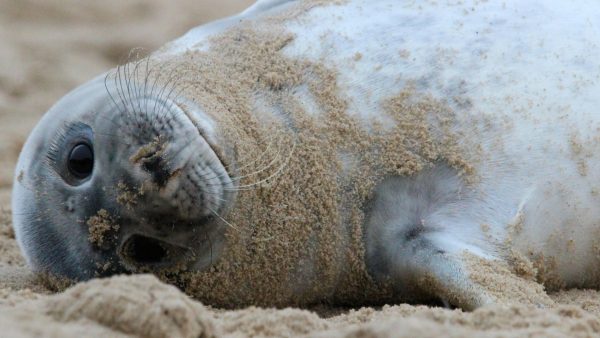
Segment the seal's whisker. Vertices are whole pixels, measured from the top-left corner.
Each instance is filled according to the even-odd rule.
[[[121,101],[123,105],[123,109],[120,113],[127,114],[131,114],[131,111],[129,109],[126,97],[123,88],[123,75],[124,70],[123,67],[125,67],[121,65],[117,67],[115,77],[115,85],[117,93],[121,99]],[[135,123],[140,124],[140,121],[136,119]]]
[[[149,81],[151,76],[155,73],[155,69],[156,65],[150,66],[150,54],[146,58],[145,73],[141,97],[145,98],[144,99],[144,111],[148,111],[148,104],[149,100],[147,98],[152,96],[154,89],[157,83],[157,78],[155,75],[153,80],[151,89],[148,93],[149,85]]]
[[[135,84],[139,78],[139,72],[140,67],[143,63],[143,59],[139,58],[141,48],[134,48],[130,53],[130,55],[134,53],[135,52],[136,53],[135,60],[136,58],[135,64],[133,70],[133,74],[131,74],[133,78],[133,81],[132,81],[135,92],[134,95],[138,98],[137,103],[137,110],[141,112],[142,111],[143,111],[141,107],[141,102],[140,102],[142,97],[141,94],[142,87],[136,84]]]
[[[145,114],[147,120],[151,120],[150,115],[151,112],[148,109],[148,102],[151,100],[148,100],[148,81],[150,77],[154,72],[154,68],[150,68],[150,57],[148,56],[145,58],[145,73],[143,85],[136,86],[139,88],[138,93],[138,97],[144,100],[144,109],[142,109],[141,104],[138,100],[140,114]],[[158,104],[156,101],[152,111],[152,118],[156,118],[161,124],[168,123],[169,119],[165,119],[166,114],[161,114],[156,112],[156,108]],[[135,74],[135,79],[141,79],[137,72],[139,68],[136,67]],[[138,65],[144,64],[144,60],[139,60]],[[154,86],[157,82],[159,77],[155,77]],[[157,133],[159,131],[154,131]],[[152,97],[152,94],[149,96]],[[160,101],[160,98],[157,100]],[[156,73],[160,74],[159,72]]]
[[[172,83],[172,89],[167,95],[165,98],[165,100],[173,99],[172,98],[173,96],[171,95],[176,94],[181,94],[181,91],[187,88],[187,84],[186,86],[181,86],[179,85],[179,81],[175,81],[173,82]],[[180,75],[177,73],[175,73],[174,76],[175,79],[178,80],[180,79]],[[177,90],[177,92],[174,91]]]
[[[257,175],[266,171],[270,168],[272,167],[279,161],[281,153],[279,150],[275,155],[270,163],[263,167],[251,173],[245,175],[229,178],[233,182],[240,181],[241,179]],[[221,184],[211,184],[213,185],[208,185],[210,186],[219,185]]]
[[[250,177],[264,172],[273,166],[279,161],[281,154],[281,150],[278,150],[270,163],[269,163],[264,167],[248,174],[232,178],[230,179],[233,181],[238,181],[244,178]]]
[[[133,75],[134,75],[130,69],[132,63],[125,64],[123,76],[125,84],[127,91],[128,102],[131,109],[128,113],[135,115],[136,117],[145,115],[145,121],[149,120],[148,118],[148,114],[141,111],[136,111],[134,104],[135,99],[132,95],[132,86],[133,88],[132,79]],[[139,124],[139,120],[138,121]]]
[[[157,98],[154,103],[153,107],[151,109],[154,114],[156,113],[158,106],[159,101],[160,103],[160,93],[165,89],[165,85],[161,82],[164,77],[163,73],[159,72],[158,71],[156,76],[154,76],[154,81],[151,93],[150,94],[151,97],[155,97]],[[166,75],[169,76],[171,75]],[[156,89],[156,94],[155,92]]]
[[[127,106],[125,102],[125,98],[123,95],[122,91],[119,89],[120,87],[121,70],[122,66],[120,65],[116,67],[113,77],[113,82],[115,89],[117,95],[118,95],[122,108],[119,109],[119,111],[124,112],[127,110]]]
[[[240,231],[238,227],[232,224],[226,220],[224,218],[211,208],[207,206],[205,207],[210,211],[217,217],[222,221],[228,226],[233,229],[239,232]]]
[[[160,109],[159,103],[162,103],[161,99],[163,94],[168,88],[171,82],[174,77],[173,74],[175,71],[173,68],[168,75],[167,80],[167,82],[163,84],[157,94],[157,98],[154,105],[153,110],[153,114],[159,115],[156,113],[158,112],[157,108]],[[165,116],[161,116],[162,119]]]
[[[152,113],[154,117],[158,121],[163,125],[168,123],[177,117],[172,114],[172,110],[168,109],[168,103],[164,95],[166,92],[171,93],[176,87],[176,77],[174,68],[167,76],[167,81],[161,84],[162,73],[155,77],[149,96],[154,97],[154,105],[152,108]],[[158,88],[157,92],[154,90]]]
[[[176,78],[174,69],[167,76],[167,81],[162,86],[160,83],[162,78],[164,78],[163,73],[155,70],[151,65],[150,55],[139,59],[140,49],[135,47],[129,54],[129,59],[138,58],[138,60],[119,65],[114,74],[114,79],[116,94],[119,98],[121,102],[119,110],[126,114],[130,115],[135,123],[134,127],[127,124],[132,132],[136,124],[138,128],[147,124],[145,122],[157,119],[161,125],[167,123],[174,117],[167,118],[169,111],[168,107],[164,103],[164,99],[177,93]],[[155,124],[150,124],[151,129],[146,132],[156,134],[160,133]],[[119,104],[105,83],[105,87],[115,103],[118,108]],[[153,97],[157,96],[156,100],[147,100],[148,96]],[[154,101],[154,106],[150,108],[151,101]],[[154,77],[154,81],[150,82],[150,76]],[[142,71],[144,74],[142,78]]]
[[[174,68],[169,74],[167,81],[163,86],[161,90],[158,94],[158,101],[164,102],[168,101],[170,94],[177,88],[175,80],[178,78]],[[160,111],[156,111],[156,105],[154,113],[164,118],[168,112],[164,104],[160,107]]]
[[[128,63],[123,63],[117,67],[115,76],[114,78],[115,88],[123,106],[120,110],[125,114],[132,116],[138,126],[144,125],[140,119],[145,114],[145,120],[149,120],[147,110],[143,110],[141,100],[142,98],[141,91],[144,90],[141,86],[137,85],[141,68],[145,59],[146,69],[149,67],[149,56],[142,58],[139,57],[141,53],[142,48],[133,48],[128,55]],[[133,131],[132,127],[127,123],[130,131]],[[137,60],[131,62],[132,58]],[[137,102],[137,107],[134,106]]]
[[[139,94],[141,98],[145,98],[143,103],[144,106],[143,110],[147,110],[147,99],[145,99],[147,94],[148,85],[148,81],[150,76],[151,69],[150,68],[150,55],[147,55],[145,59],[144,81],[142,86],[140,86],[140,92]],[[140,103],[140,110],[142,109],[141,105],[142,103]]]
[[[238,186],[232,189],[224,188],[225,191],[234,191],[251,190],[260,185],[272,179],[282,173],[283,171],[287,166],[289,162],[289,160],[293,155],[296,146],[296,142],[295,141],[292,145],[292,150],[291,148],[290,154],[287,159],[273,174],[266,178],[257,182],[250,184]]]
[[[129,63],[125,63],[120,67],[121,72],[119,72],[120,77],[119,78],[119,85],[120,91],[121,91],[124,98],[124,100],[126,104],[126,110],[130,112],[134,111],[133,110],[133,107],[131,102],[131,98],[128,94],[126,90],[127,88],[127,79],[128,67]]]
[[[240,167],[235,170],[239,172],[258,162],[262,160],[266,154],[268,154],[272,145],[277,143],[274,142],[275,134],[271,134],[273,135],[269,135],[268,140],[267,146],[265,150],[251,161]],[[210,177],[203,177],[207,180],[210,180],[223,177],[230,174],[229,173],[230,166],[223,166],[227,170],[220,174]],[[236,180],[241,177],[239,176],[235,177],[232,177],[231,180]],[[251,175],[249,173],[246,177]]]
[[[120,110],[118,105],[114,97],[108,87],[108,80],[111,74],[111,72],[107,72],[104,79],[104,86],[106,91],[116,110],[118,111]]]
[[[133,105],[133,98],[131,92],[131,87],[130,83],[131,79],[131,72],[130,68],[132,63],[128,62],[124,64],[123,70],[123,77],[125,88],[122,88],[126,97],[128,103],[131,108],[131,111],[135,111],[135,107]],[[128,59],[130,59],[131,55],[131,51],[129,55],[128,54]]]
[[[114,78],[115,74],[114,71],[110,71],[108,72],[107,72],[104,78],[104,84],[105,90],[107,94],[112,102],[115,110],[120,111],[121,109],[118,104],[114,95],[109,87],[109,81],[112,76],[114,82]]]
[[[152,84],[149,94],[146,89],[146,95],[150,97],[153,97],[158,84],[160,79],[160,74],[162,73],[158,72],[157,72],[159,75],[154,75],[153,78]],[[147,75],[148,79],[154,72],[154,66],[149,72]],[[144,109],[148,110],[148,101],[146,101],[146,108]]]
[[[179,96],[187,86],[178,86],[176,81],[172,82],[172,83],[168,93],[167,94],[164,98],[161,98],[163,102],[167,102],[172,101],[172,97],[179,97]],[[172,111],[169,111],[166,106],[167,105],[162,105],[160,111],[158,115],[164,118],[167,116],[171,119],[175,118],[168,113]],[[176,114],[181,114],[181,112],[177,110]]]
[[[212,241],[208,232],[205,232],[207,238],[209,242],[210,256],[210,265],[213,265],[213,245]]]
[[[233,182],[236,182],[246,178],[258,175],[266,171],[270,168],[276,165],[276,163],[280,160],[281,154],[281,149],[278,149],[270,163],[259,169],[253,172],[243,175],[232,177],[229,179]],[[261,153],[260,158],[267,154],[270,147],[272,143],[269,143],[266,150]],[[227,172],[218,176],[219,178],[227,174]],[[282,137],[277,140],[283,141],[284,137],[282,134]],[[277,142],[278,144],[282,142]],[[257,162],[256,160],[252,162]]]
[[[268,154],[270,150],[272,145],[276,144],[275,140],[274,142],[275,135],[273,135],[275,134],[269,135],[267,146],[263,152],[251,161],[244,165],[238,168],[237,167],[237,171],[241,171],[258,162],[262,160],[266,154]],[[226,169],[229,169],[229,166],[225,166]]]
[[[169,93],[166,99],[167,100],[176,101],[172,98],[182,97],[181,96],[184,90],[186,90],[189,86],[190,85],[186,85],[180,86],[182,85],[176,85],[178,86],[174,86],[173,90]]]
[[[132,109],[135,110],[134,104],[135,98],[139,98],[139,91],[136,84],[138,78],[139,68],[141,62],[139,57],[141,48],[136,48],[131,49],[128,55],[128,59],[129,61],[125,67],[125,76],[128,95]],[[138,106],[138,111],[142,112],[139,105],[139,100],[137,100]]]

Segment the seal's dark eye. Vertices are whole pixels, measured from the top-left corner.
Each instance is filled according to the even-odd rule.
[[[68,168],[71,173],[78,178],[82,179],[88,177],[92,173],[94,161],[94,155],[92,150],[90,146],[84,143],[79,143],[73,147],[69,155],[68,162]]]

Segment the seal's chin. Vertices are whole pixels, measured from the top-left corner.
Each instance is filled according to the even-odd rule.
[[[158,271],[161,270],[181,269],[188,265],[188,263],[194,259],[193,251],[192,250],[160,239],[139,234],[133,234],[124,241],[118,250],[119,255],[126,268],[132,272]]]

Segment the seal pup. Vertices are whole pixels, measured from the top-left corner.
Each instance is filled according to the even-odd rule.
[[[579,1],[549,5],[541,1],[446,3],[350,0],[341,2],[315,1],[261,1],[239,15],[193,29],[140,62],[134,62],[100,76],[69,93],[47,112],[26,142],[17,165],[13,196],[13,217],[18,242],[32,269],[78,280],[124,272],[155,272],[203,301],[221,306],[260,305],[293,305],[326,302],[358,304],[405,300],[422,301],[434,298],[468,309],[499,301],[475,273],[478,266],[504,262],[523,276],[543,282],[548,287],[598,287],[599,181],[600,80],[598,3]]]

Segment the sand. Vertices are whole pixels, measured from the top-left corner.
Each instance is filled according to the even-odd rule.
[[[262,336],[383,337],[392,335],[398,337],[591,337],[600,335],[600,293],[592,290],[565,290],[547,296],[540,285],[525,279],[518,281],[525,284],[510,284],[510,295],[522,303],[504,303],[470,312],[433,307],[398,304],[374,308],[334,308],[324,305],[307,309],[275,309],[254,307],[231,310],[210,307],[149,275],[121,276],[77,284],[60,293],[48,289],[43,278],[35,277],[29,272],[15,242],[10,219],[10,193],[14,165],[20,148],[30,130],[45,110],[72,87],[117,64],[132,47],[155,48],[204,20],[221,16],[243,6],[247,1],[202,1],[192,0],[165,2],[159,0],[122,2],[114,0],[100,2],[7,0],[0,3],[0,323],[3,335],[13,337],[55,336],[60,337],[132,337],[207,337],[226,336],[231,337]],[[264,84],[272,89],[286,87],[288,79],[282,79],[274,72],[265,74]],[[482,271],[489,271],[489,278],[505,276],[509,267],[481,266]],[[481,284],[490,284],[485,278],[481,278]]]

